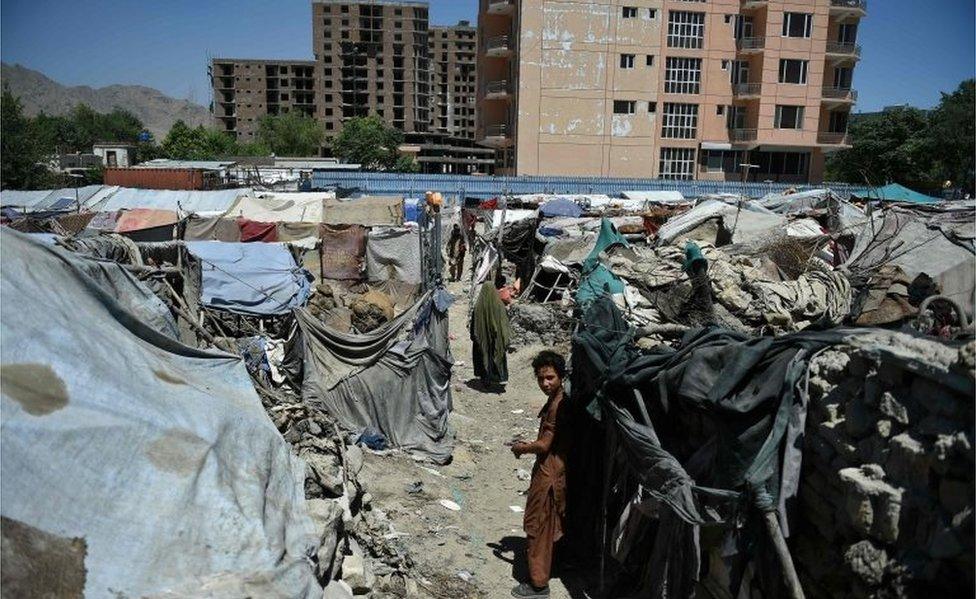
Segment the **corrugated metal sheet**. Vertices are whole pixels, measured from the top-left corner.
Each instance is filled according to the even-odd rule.
[[[104,184],[146,189],[185,190],[203,190],[213,178],[205,175],[205,171],[200,169],[132,168],[107,168],[104,172]]]
[[[436,190],[449,197],[491,198],[506,194],[514,195],[540,193],[563,194],[602,194],[618,196],[625,191],[677,191],[689,199],[709,194],[729,193],[759,198],[771,192],[781,192],[791,188],[800,190],[829,187],[841,196],[846,196],[854,192],[863,193],[866,189],[845,184],[805,185],[782,183],[746,183],[703,181],[682,181],[651,179],[574,177],[503,177],[357,172],[353,173],[315,170],[313,174],[313,187],[323,189],[332,187],[357,188],[365,195],[402,195],[408,197],[421,196],[426,190]]]

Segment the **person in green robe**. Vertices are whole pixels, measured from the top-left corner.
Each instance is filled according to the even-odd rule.
[[[473,361],[475,375],[479,378],[483,387],[496,389],[508,380],[507,359],[507,348],[511,339],[511,331],[507,311],[494,284],[484,283],[481,288],[476,301],[472,317],[471,330]]]

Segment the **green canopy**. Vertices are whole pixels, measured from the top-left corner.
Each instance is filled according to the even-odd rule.
[[[913,203],[918,204],[928,204],[937,203],[941,201],[940,199],[928,196],[917,192],[896,183],[892,183],[881,187],[871,189],[865,197],[868,199],[884,201]]]

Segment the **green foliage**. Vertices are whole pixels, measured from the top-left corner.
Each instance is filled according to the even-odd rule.
[[[404,140],[401,132],[387,125],[382,119],[374,115],[366,117],[355,117],[346,122],[340,134],[332,141],[332,150],[334,155],[347,162],[360,164],[363,170],[373,171],[378,170],[396,170],[407,167],[407,162],[401,162],[398,149]]]
[[[974,119],[976,112],[976,80],[971,79],[961,83],[953,93],[943,93],[939,106],[928,112],[912,108],[894,108],[880,113],[852,117],[849,129],[854,147],[833,155],[827,162],[826,179],[859,184],[882,185],[888,182],[896,182],[915,189],[932,190],[940,187],[947,181],[970,192],[974,192],[974,155],[976,151]]]
[[[237,148],[237,142],[231,134],[214,129],[208,129],[201,126],[192,129],[179,119],[171,128],[161,146],[162,152],[165,157],[180,160],[209,160],[221,157],[235,155]]]
[[[404,155],[400,155],[397,159],[392,170],[399,173],[418,173],[420,170],[420,165],[416,162],[412,156]]]
[[[974,119],[976,112],[976,80],[970,79],[961,83],[955,91],[949,94],[943,92],[940,104],[930,114],[928,131],[935,174],[941,182],[951,181],[953,186],[960,187],[972,193],[974,189],[974,161],[976,130]]]
[[[293,111],[278,115],[266,115],[260,119],[257,135],[259,145],[278,156],[314,156],[318,154],[324,138],[324,130],[319,122],[313,118],[297,111]]]
[[[49,155],[32,125],[32,120],[25,116],[20,101],[5,88],[0,99],[0,176],[0,186],[4,189],[39,189],[51,186],[52,178],[44,164],[48,160]]]

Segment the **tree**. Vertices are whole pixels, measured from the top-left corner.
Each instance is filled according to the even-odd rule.
[[[399,158],[399,147],[403,142],[403,136],[401,132],[389,126],[376,115],[365,117],[353,117],[345,123],[341,132],[332,142],[332,150],[334,155],[347,162],[360,164],[363,170],[396,170]],[[399,165],[406,166],[405,162]]]
[[[214,129],[208,129],[201,126],[190,128],[181,119],[174,123],[163,142],[161,148],[164,155],[172,159],[183,160],[210,160],[237,154],[237,141],[228,133]]]
[[[52,183],[52,178],[44,164],[49,156],[39,138],[31,120],[23,114],[23,109],[19,99],[13,96],[8,89],[4,89],[0,103],[0,179],[0,186],[4,189],[36,189],[48,187]]]
[[[266,149],[278,156],[317,156],[324,139],[324,131],[320,123],[313,118],[297,111],[292,111],[279,115],[266,115],[260,119],[257,134],[258,142]]]
[[[929,187],[933,184],[932,161],[927,133],[928,119],[924,111],[913,108],[886,109],[881,113],[858,116],[851,119],[849,132],[853,140],[853,147],[833,155],[827,163],[827,179],[859,184],[882,185],[888,182],[897,182],[912,187]]]
[[[420,169],[420,165],[416,162],[412,156],[402,155],[397,158],[397,159],[392,170],[399,173],[417,173]]]
[[[935,173],[940,181],[952,181],[953,185],[964,189],[972,193],[974,189],[974,152],[976,152],[974,117],[976,113],[976,80],[970,79],[962,82],[953,93],[943,93],[940,103],[930,114],[927,134],[930,144],[929,148],[934,164]]]

